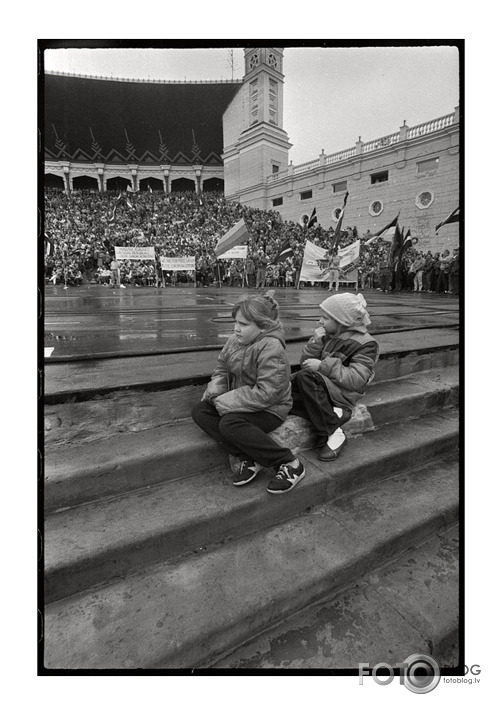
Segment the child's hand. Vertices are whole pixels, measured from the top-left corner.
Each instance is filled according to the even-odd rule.
[[[213,402],[215,395],[208,389],[206,389],[201,398],[201,401],[205,401],[211,403]]]
[[[321,363],[321,360],[313,358],[309,358],[304,360],[302,364],[302,368],[307,369],[309,369],[313,371],[318,371]]]
[[[316,342],[322,342],[322,340],[326,335],[326,331],[324,327],[320,326],[314,330],[313,336]]]

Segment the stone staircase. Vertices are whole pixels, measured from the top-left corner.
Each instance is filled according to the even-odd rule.
[[[309,426],[300,418],[290,417],[276,435],[300,453],[308,475],[291,493],[277,496],[265,492],[271,474],[263,471],[253,483],[238,489],[232,486],[227,457],[190,421],[189,410],[202,393],[200,384],[170,387],[168,382],[157,392],[118,391],[84,402],[53,404],[46,406],[44,567],[45,571],[44,666],[51,669],[221,668],[316,667],[306,656],[303,665],[290,666],[242,654],[242,648],[294,618],[298,624],[315,605],[347,595],[401,559],[405,570],[413,550],[422,555],[457,525],[459,505],[458,454],[458,346],[440,347],[431,344],[411,353],[405,350],[384,354],[378,364],[376,378],[347,428],[350,443],[336,462],[321,463],[311,449]],[[444,644],[456,642],[458,606],[432,623],[410,616],[400,649],[409,650],[416,631],[416,650],[400,653],[403,658],[428,646],[428,652],[438,657]],[[322,667],[354,669],[358,662],[345,632],[346,649],[333,649]],[[458,596],[457,572],[450,562],[448,582],[433,581],[451,605]],[[388,659],[390,633],[384,629],[379,635],[383,659]],[[364,653],[364,640],[357,639]]]

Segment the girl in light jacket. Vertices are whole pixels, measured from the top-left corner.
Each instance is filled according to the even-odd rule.
[[[273,298],[274,290],[263,296],[244,296],[233,306],[234,333],[227,341],[218,358],[217,366],[200,402],[193,407],[192,416],[197,425],[217,442],[238,466],[234,471],[233,482],[234,486],[241,486],[253,481],[263,467],[275,469],[276,474],[268,485],[267,492],[280,495],[293,488],[305,475],[305,469],[289,448],[279,445],[269,434],[284,422],[292,405],[289,363],[286,356],[284,332],[278,317],[278,304]]]

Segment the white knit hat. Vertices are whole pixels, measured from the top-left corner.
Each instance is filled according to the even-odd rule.
[[[369,315],[365,308],[367,304],[362,294],[354,295],[350,293],[344,293],[336,295],[330,296],[320,304],[321,309],[339,323],[344,326],[348,327],[360,325],[366,326],[371,323]]]

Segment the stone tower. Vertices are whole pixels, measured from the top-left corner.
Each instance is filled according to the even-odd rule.
[[[287,134],[283,128],[283,92],[284,86],[283,63],[283,48],[245,48],[245,72],[242,86],[223,115],[223,155],[225,178],[225,195],[228,199],[242,201],[249,205],[259,208],[266,208],[266,185],[268,176],[286,169],[288,164],[288,151],[291,146]]]

